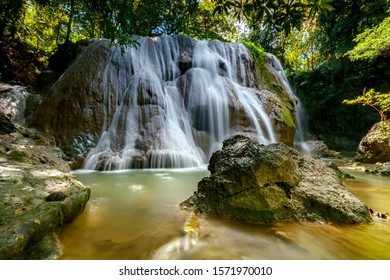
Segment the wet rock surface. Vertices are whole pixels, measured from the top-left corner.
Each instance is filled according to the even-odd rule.
[[[364,163],[373,163],[382,162],[380,163],[390,162],[390,119],[385,122],[379,122],[374,125],[370,130],[363,138],[360,143],[354,160]]]
[[[376,163],[376,164],[372,166],[368,166],[365,170],[365,172],[371,173],[373,174],[386,176],[390,176],[390,162],[385,162],[387,163]]]
[[[0,134],[6,134],[14,132],[16,129],[15,125],[12,122],[9,117],[2,112],[0,112]]]
[[[73,59],[62,75],[53,85],[35,112],[29,124],[37,128],[72,158],[75,168],[85,158],[85,167],[100,170],[131,168],[170,167],[180,167],[195,166],[205,163],[211,154],[211,150],[214,143],[220,144],[224,135],[232,135],[237,131],[251,133],[267,131],[263,137],[269,140],[274,133],[277,139],[292,146],[295,132],[294,115],[294,98],[285,90],[276,76],[276,72],[267,60],[266,65],[260,70],[255,67],[253,58],[243,45],[235,43],[230,44],[211,40],[207,45],[183,34],[159,38],[139,38],[141,45],[138,49],[127,48],[123,54],[119,48],[111,47],[108,40],[96,40],[68,57]],[[268,84],[263,81],[262,75],[267,75],[273,82]],[[269,118],[269,127],[263,121],[256,123],[259,118]],[[179,143],[172,144],[181,134],[186,134]],[[172,163],[170,157],[179,158],[180,164]],[[155,162],[163,162],[161,166],[154,166]]]
[[[316,158],[341,158],[341,153],[330,149],[329,148],[323,141],[317,140],[311,140],[303,143],[299,143],[297,148],[298,150],[302,150],[304,154],[309,154],[311,157]]]
[[[262,224],[271,224],[282,221],[294,221],[307,220],[343,224],[366,223],[372,220],[368,208],[342,185],[341,179],[335,170],[319,160],[300,155],[297,151],[281,143],[264,146],[245,136],[237,135],[225,141],[222,150],[215,152],[210,160],[209,167],[211,175],[202,179],[199,183],[197,191],[187,200],[181,203],[182,208],[200,213],[210,214],[251,223]]]
[[[60,256],[62,248],[58,238],[58,233],[63,225],[72,221],[82,212],[90,196],[90,189],[76,180],[75,176],[69,173],[69,168],[66,163],[55,154],[52,147],[41,146],[17,132],[10,134],[0,135],[0,259],[54,259]]]

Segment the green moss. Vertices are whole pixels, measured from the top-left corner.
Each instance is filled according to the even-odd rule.
[[[246,46],[253,56],[258,65],[262,65],[265,63],[266,55],[264,49],[259,45],[252,42],[246,41],[242,41],[242,43]]]
[[[36,162],[24,152],[22,151],[14,150],[10,152],[9,158],[12,160],[33,164]]]
[[[262,63],[264,64],[258,64],[257,67],[260,74],[259,77],[261,83],[264,87],[264,89],[266,89],[273,93],[274,93],[284,102],[289,102],[288,94],[286,94],[286,90],[284,88],[281,84],[276,75],[268,68],[266,63]]]
[[[381,140],[385,140],[390,138],[390,120],[386,120],[388,121],[383,121],[379,122],[379,128],[380,126],[378,133],[378,138]]]
[[[280,108],[279,115],[284,123],[291,127],[296,127],[295,124],[294,120],[291,114],[291,111],[285,106],[281,106]]]

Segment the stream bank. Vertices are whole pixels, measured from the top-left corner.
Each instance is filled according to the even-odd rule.
[[[37,145],[33,140],[26,138],[17,131],[9,135],[0,135],[0,259],[56,259],[62,255],[62,246],[58,238],[58,234],[64,225],[73,221],[83,210],[90,196],[90,189],[79,182],[75,176],[71,174],[67,164],[54,153],[52,147]]]

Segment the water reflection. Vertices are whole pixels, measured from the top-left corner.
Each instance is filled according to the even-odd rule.
[[[209,172],[204,169],[162,170],[152,171],[138,170],[115,172],[100,172],[78,173],[80,181],[92,188],[92,196],[84,212],[76,221],[65,228],[60,237],[64,247],[63,259],[239,259],[390,259],[390,223],[378,220],[371,224],[350,226],[326,225],[308,222],[279,224],[272,226],[256,226],[210,217],[198,217],[199,235],[196,240],[182,230],[188,215],[178,209],[177,204],[189,197],[196,188],[197,182]],[[371,175],[352,170],[347,170],[358,179],[344,184],[370,207],[377,211],[390,212],[390,178]]]

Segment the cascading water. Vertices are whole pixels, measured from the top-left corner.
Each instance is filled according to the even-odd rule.
[[[308,138],[308,123],[304,109],[302,103],[299,98],[294,92],[291,87],[289,83],[285,72],[279,60],[272,54],[268,54],[268,57],[272,65],[276,75],[287,92],[294,96],[297,100],[295,108],[296,132],[294,142],[294,146],[302,153],[306,155],[310,155],[311,154],[309,145],[307,144]]]
[[[255,136],[260,143],[267,144],[277,142],[272,123],[265,109],[254,76],[254,62],[251,54],[242,44],[234,43],[227,44],[217,41],[205,41],[195,42],[189,68],[181,65],[184,54],[179,45],[178,38],[172,35],[155,38],[139,38],[137,48],[127,48],[122,55],[120,49],[112,49],[104,72],[103,83],[106,87],[103,106],[106,118],[100,139],[96,147],[91,149],[85,160],[84,168],[89,169],[107,170],[137,168],[179,168],[205,165],[212,152],[221,147],[223,140],[235,133],[244,132]],[[111,113],[112,120],[107,119]]]

